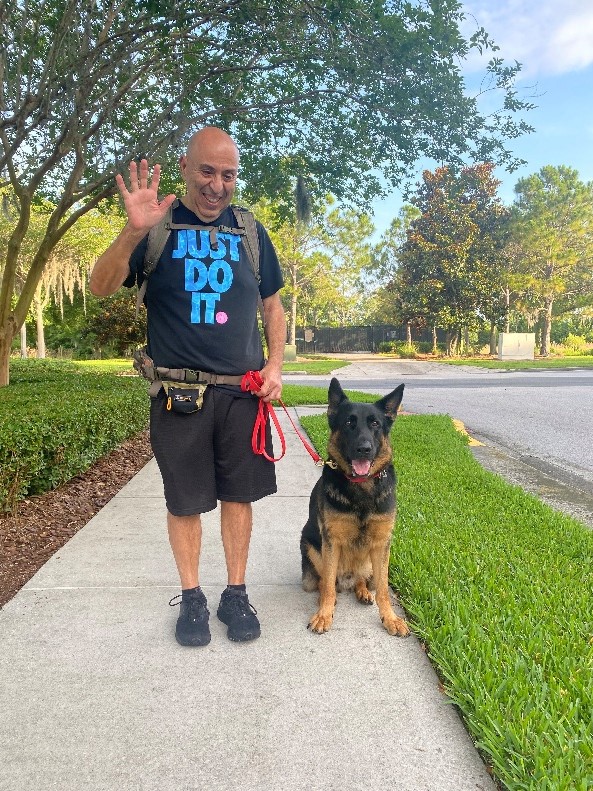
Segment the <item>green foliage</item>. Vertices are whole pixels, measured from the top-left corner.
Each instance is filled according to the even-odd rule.
[[[590,598],[593,590],[593,534],[581,524],[550,509],[535,498],[481,468],[447,416],[399,416],[394,428],[395,465],[398,472],[398,520],[392,547],[390,578],[412,620],[413,631],[426,643],[429,656],[437,668],[450,698],[457,704],[471,733],[504,787],[516,791],[584,791],[593,785],[593,618]],[[318,449],[326,446],[328,433],[325,417],[304,418],[303,424]]]
[[[102,348],[103,352],[106,356],[130,356],[133,350],[144,343],[146,339],[146,310],[142,307],[137,318],[136,313],[135,292],[124,289],[113,295],[97,300],[96,308],[89,317],[85,329],[84,334],[93,338],[96,345]]]
[[[179,155],[193,130],[208,123],[230,130],[240,147],[244,199],[251,201],[270,194],[292,209],[295,178],[304,177],[312,197],[331,193],[361,207],[382,191],[380,172],[388,184],[398,185],[422,154],[437,161],[461,162],[465,156],[495,161],[511,169],[519,164],[505,143],[527,128],[513,116],[528,105],[518,101],[514,85],[520,66],[504,67],[500,58],[489,61],[490,95],[499,94],[500,109],[484,118],[476,100],[467,95],[462,76],[463,62],[475,51],[494,47],[482,29],[465,39],[459,31],[466,21],[460,3],[423,0],[410,4],[348,0],[315,6],[300,0],[290,3],[223,0],[209,4],[124,0],[118,3],[8,3],[0,17],[0,94],[2,101],[0,172],[7,175],[18,200],[3,264],[0,310],[0,386],[8,381],[7,362],[11,341],[25,320],[39,281],[53,251],[70,227],[114,193],[113,178],[131,159],[144,156],[164,165],[163,187],[172,188]],[[22,288],[17,283],[18,258],[30,221],[30,207],[44,198],[53,202]]]
[[[9,510],[23,497],[53,488],[85,470],[95,461],[127,438],[148,426],[148,401],[146,383],[137,377],[123,377],[108,373],[86,373],[73,363],[42,360],[14,360],[13,365],[13,383],[0,391],[0,510]]]
[[[396,354],[400,357],[406,359],[414,359],[417,355],[418,347],[419,343],[408,343],[404,341],[384,341],[379,344],[379,352],[384,353],[391,353]],[[429,350],[432,349],[432,345],[428,343]]]
[[[581,336],[577,336],[569,333],[564,342],[564,346],[569,349],[573,352],[578,353],[583,353],[587,348],[588,344],[585,338]]]
[[[585,183],[580,180],[576,170],[563,166],[545,166],[537,173],[520,180],[515,187],[516,199],[513,209],[513,239],[516,246],[513,288],[521,293],[526,310],[541,319],[541,354],[545,356],[550,350],[552,323],[556,315],[593,304],[593,281],[590,273],[593,260],[593,239],[590,232],[593,222],[593,182]]]
[[[421,213],[410,225],[406,239],[397,252],[399,267],[388,290],[392,296],[396,314],[404,321],[420,326],[439,326],[456,335],[462,327],[474,329],[486,318],[496,324],[501,321],[505,311],[503,302],[505,265],[503,257],[508,227],[508,212],[501,204],[497,194],[499,182],[492,175],[493,167],[489,162],[465,168],[457,174],[449,166],[423,172],[423,181],[412,201]]]

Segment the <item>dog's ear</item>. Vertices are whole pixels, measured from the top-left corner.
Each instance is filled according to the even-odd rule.
[[[347,398],[338,380],[334,376],[330,383],[328,391],[328,419],[331,419],[335,415],[340,404],[347,399]]]
[[[375,406],[385,413],[385,414],[392,422],[396,418],[398,409],[402,401],[405,384],[401,384],[393,391],[376,402]]]

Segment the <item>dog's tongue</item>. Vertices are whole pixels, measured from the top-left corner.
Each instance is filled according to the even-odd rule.
[[[367,475],[369,471],[371,466],[371,462],[369,460],[360,459],[352,461],[352,467],[355,474],[359,476],[363,476]]]

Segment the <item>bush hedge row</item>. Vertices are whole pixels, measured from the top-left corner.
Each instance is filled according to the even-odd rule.
[[[149,404],[146,382],[135,376],[122,376],[111,373],[82,371],[75,363],[35,360],[20,360],[11,362],[11,385],[0,390],[0,511],[12,511],[19,499],[52,489],[87,469],[95,461],[126,439],[147,427]]]

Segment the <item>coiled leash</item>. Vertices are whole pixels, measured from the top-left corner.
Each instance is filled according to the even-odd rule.
[[[258,412],[252,435],[252,450],[257,455],[263,455],[268,461],[277,462],[282,459],[286,451],[285,439],[273,406],[259,398]],[[269,417],[271,417],[281,442],[282,452],[278,458],[271,457],[266,451],[265,444],[266,425]],[[241,390],[254,392],[260,390],[264,382],[259,371],[249,371],[244,376],[241,383]],[[297,435],[318,467],[323,466],[324,462],[321,458],[299,432],[286,407],[282,400],[278,399]]]

